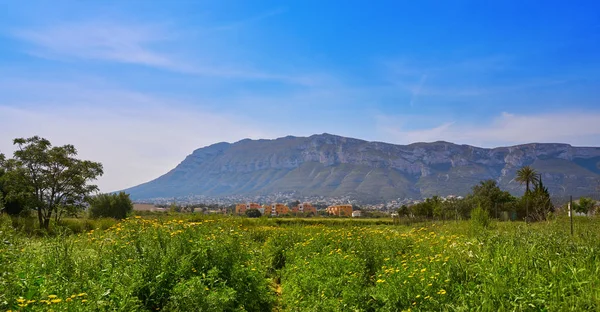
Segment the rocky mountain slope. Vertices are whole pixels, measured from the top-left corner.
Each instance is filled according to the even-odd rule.
[[[134,199],[204,195],[215,197],[231,195],[260,195],[295,191],[298,195],[349,196],[366,201],[376,201],[400,198],[420,198],[435,195],[462,195],[468,193],[473,185],[484,179],[494,179],[505,189],[515,194],[522,194],[524,188],[514,181],[516,171],[522,166],[530,165],[541,173],[544,182],[554,196],[597,194],[600,177],[600,147],[575,147],[565,144],[540,144],[536,143],[491,149],[441,142],[400,145],[366,141],[326,134],[307,137],[286,137],[273,140],[253,140],[247,139],[234,143],[219,143],[196,150],[175,168],[157,179],[125,190]]]

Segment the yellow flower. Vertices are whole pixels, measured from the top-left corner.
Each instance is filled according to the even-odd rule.
[[[426,270],[428,269],[425,268],[421,269],[421,272],[426,272]]]
[[[59,303],[63,300],[59,298],[51,300],[52,303]]]
[[[49,295],[48,298],[50,299],[54,299],[58,297],[55,295]]]
[[[82,301],[80,302],[84,303],[88,301],[87,299],[80,300]]]
[[[72,300],[72,298],[68,298],[67,297],[66,302],[71,302]]]
[[[437,292],[437,293],[441,295],[445,295],[446,293],[447,292],[443,289],[441,289],[441,290]]]
[[[76,296],[79,297],[87,296],[87,293],[81,293]]]
[[[18,303],[22,303],[26,301],[25,299],[21,297],[22,298],[20,298],[16,300]]]

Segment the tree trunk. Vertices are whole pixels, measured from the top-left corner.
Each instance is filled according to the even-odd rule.
[[[38,216],[38,220],[40,229],[43,229],[44,228],[44,224],[42,214],[42,208],[40,207],[37,208]]]
[[[49,225],[52,215],[52,209],[50,208],[48,208],[48,212],[44,217],[44,229],[48,230],[49,229]]]

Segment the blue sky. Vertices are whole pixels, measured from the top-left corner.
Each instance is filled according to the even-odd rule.
[[[82,157],[103,162],[106,173],[98,182],[103,191],[112,191],[150,180],[172,168],[194,149],[221,141],[235,142],[244,138],[273,138],[289,135],[304,136],[324,132],[365,139],[402,144],[441,140],[487,147],[534,142],[562,142],[577,145],[600,146],[600,4],[594,1],[477,1],[435,2],[417,1],[217,1],[48,1],[6,2],[0,16],[0,152],[12,154],[11,138],[40,135],[58,144],[74,143]]]

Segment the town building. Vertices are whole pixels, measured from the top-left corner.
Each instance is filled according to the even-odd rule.
[[[303,214],[305,213],[309,214],[311,213],[315,215],[317,214],[316,208],[310,203],[304,202],[306,203],[302,203],[297,206],[292,208],[292,212],[295,213],[299,213]]]
[[[287,205],[278,203],[274,203],[266,207],[265,212],[270,212],[271,217],[272,216],[275,216],[287,214],[289,213],[289,209]]]
[[[340,216],[344,216],[348,217],[352,216],[352,205],[346,204],[348,205],[336,205],[330,206],[326,208],[326,212],[330,215]]]
[[[361,211],[359,210],[355,211],[352,212],[352,217],[361,217]]]
[[[235,209],[235,213],[238,214],[245,214],[248,209],[259,209],[260,211],[261,205],[257,203],[243,203],[241,204],[237,204]]]

